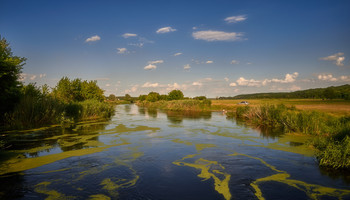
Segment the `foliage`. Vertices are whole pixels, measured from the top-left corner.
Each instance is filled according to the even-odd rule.
[[[147,95],[146,100],[150,102],[155,102],[159,100],[160,98],[160,94],[156,92],[151,92]]]
[[[116,96],[114,94],[110,94],[107,99],[108,100],[113,101],[117,100]]]
[[[168,100],[180,100],[184,98],[184,96],[182,92],[183,91],[177,90],[171,90],[173,91],[169,92],[168,96]]]
[[[99,101],[104,101],[103,90],[97,85],[97,81],[90,81],[78,79],[71,80],[67,77],[63,77],[57,84],[55,88],[53,89],[53,93],[56,98],[63,101],[67,103],[77,101],[83,101],[89,99],[95,99]]]
[[[20,102],[15,107],[14,111],[6,114],[5,117],[5,124],[7,129],[25,129],[43,126],[50,124],[58,124],[94,118],[110,118],[114,112],[114,106],[96,99],[89,99],[82,101],[74,101],[68,102],[62,101],[49,93],[47,86],[38,87],[34,84],[30,84],[23,87],[21,91],[21,95]]]
[[[206,100],[207,99],[206,96],[196,96],[198,97],[194,97],[193,99],[200,100]]]
[[[211,101],[209,100],[202,100],[204,101],[196,100],[180,100],[166,101],[162,100],[162,101],[153,102],[145,101],[140,101],[137,103],[139,106],[157,109],[161,109],[175,111],[200,111],[209,110],[211,105]]]
[[[278,99],[282,98],[295,99],[325,99],[323,98],[330,99],[339,99],[350,100],[350,86],[348,83],[347,85],[337,86],[338,87],[319,88],[313,89],[303,90],[292,92],[269,93],[264,93],[246,94],[238,95],[234,97],[221,97],[218,99],[264,99],[262,98],[271,99]]]
[[[147,95],[140,95],[138,98],[139,101],[145,101],[147,97]]]
[[[133,102],[133,98],[128,94],[125,94],[124,100],[126,101]]]
[[[260,107],[242,106],[236,108],[236,116],[250,121],[251,123],[273,127],[278,127],[285,132],[295,132],[313,135],[317,136],[311,143],[317,150],[316,156],[320,166],[338,169],[339,168],[350,169],[350,117],[336,117],[319,112],[313,111],[300,111],[291,107],[289,108],[283,105],[265,105]]]
[[[14,56],[11,50],[9,43],[0,35],[0,95],[0,120],[2,121],[5,113],[12,111],[16,103],[18,103],[20,96],[21,84],[19,80],[22,68],[25,63],[26,58]]]

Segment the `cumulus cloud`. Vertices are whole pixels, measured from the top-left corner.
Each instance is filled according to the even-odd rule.
[[[329,56],[320,58],[321,60],[334,61],[336,62],[334,63],[338,66],[344,66],[343,61],[345,60],[344,53],[340,52]]]
[[[241,15],[237,16],[233,16],[225,18],[225,21],[228,23],[235,23],[243,21],[247,19],[248,18],[244,15]]]
[[[125,90],[125,93],[132,93],[137,91],[138,89],[138,85],[135,85],[130,88],[132,89],[129,89]]]
[[[117,48],[118,53],[117,51],[117,53],[120,54],[124,54],[128,53],[127,49],[125,48]]]
[[[290,88],[288,89],[292,91],[301,90],[301,87],[294,85]]]
[[[233,60],[232,59],[231,64],[239,64],[239,61],[235,60]]]
[[[209,60],[205,62],[207,63],[205,64],[212,64],[214,62]]]
[[[155,32],[158,34],[166,33],[171,32],[173,32],[177,30],[170,27],[164,27],[159,29]]]
[[[192,67],[188,64],[186,64],[185,66],[184,64],[184,69],[187,70],[191,68]]]
[[[99,41],[101,38],[97,35],[90,37],[85,40],[85,42],[92,42]]]
[[[240,40],[243,35],[242,33],[232,32],[215,31],[211,30],[206,30],[208,31],[201,31],[193,32],[192,35],[195,39],[199,40],[212,41],[233,41]]]
[[[137,37],[137,34],[131,33],[126,33],[121,36],[125,38],[133,37]]]
[[[237,84],[233,82],[228,85],[232,87],[238,86],[237,85]]]
[[[195,86],[202,86],[202,83],[200,82],[193,82],[192,85]]]
[[[112,86],[109,84],[104,85],[107,87]]]
[[[229,80],[229,78],[225,77],[224,79],[227,83]]]
[[[155,83],[148,82],[144,83],[141,87],[146,88],[155,88],[159,86],[159,83]]]
[[[294,72],[293,74],[287,74],[285,75],[285,79],[272,79],[271,82],[282,83],[291,83],[295,81],[299,74],[298,72]]]
[[[147,63],[152,64],[160,64],[164,62],[163,60],[156,60],[154,61],[150,61]]]
[[[318,79],[320,80],[327,81],[332,81],[333,82],[338,81],[338,79],[332,76],[334,75],[330,74],[325,74],[321,75],[322,74],[318,75]]]
[[[241,78],[237,79],[237,81],[236,81],[238,85],[243,86],[249,86],[260,87],[262,84],[262,82],[257,80],[252,79],[248,80],[243,77],[239,77]]]
[[[158,67],[155,65],[149,64],[143,68],[146,70],[150,70],[155,69]]]
[[[152,70],[157,68],[156,64],[160,64],[164,62],[163,60],[156,60],[154,61],[148,61],[148,65],[143,68],[146,70]]]
[[[42,78],[46,77],[46,74],[40,74],[39,77]]]
[[[180,52],[176,53],[172,56],[178,56],[183,54]]]

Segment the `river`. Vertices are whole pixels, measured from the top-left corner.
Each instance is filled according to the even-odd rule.
[[[340,173],[330,173],[319,168],[311,150],[305,143],[309,137],[296,135],[285,135],[254,129],[233,119],[229,119],[221,112],[198,113],[190,112],[164,112],[157,110],[149,110],[133,105],[118,105],[114,117],[109,121],[97,121],[83,122],[71,127],[52,126],[33,130],[12,132],[2,136],[13,144],[1,152],[0,185],[0,199],[177,199],[294,199],[350,199],[350,176]]]

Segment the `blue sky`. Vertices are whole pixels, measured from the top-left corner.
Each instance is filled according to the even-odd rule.
[[[23,69],[22,79],[25,83],[36,82],[38,86],[47,83],[53,88],[61,77],[79,78],[97,81],[106,94],[123,95],[127,93],[136,96],[153,91],[165,94],[174,89],[181,89],[186,96],[206,95],[207,97],[232,96],[245,93],[290,91],[350,83],[350,63],[348,57],[350,53],[350,1],[293,1],[179,1],[34,1],[0,0],[0,34],[10,42],[14,54],[29,59]]]

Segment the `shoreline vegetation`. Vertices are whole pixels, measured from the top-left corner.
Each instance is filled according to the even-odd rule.
[[[169,98],[169,95],[160,95],[154,92],[149,93],[151,98],[147,95],[140,95],[139,99],[136,104],[139,106],[151,109],[158,109],[172,111],[223,111],[229,117],[234,117],[244,121],[248,124],[253,126],[273,128],[285,134],[289,133],[296,134],[309,135],[313,137],[308,143],[310,150],[313,150],[320,166],[327,169],[344,170],[350,170],[350,117],[349,113],[346,109],[350,106],[350,102],[342,100],[317,100],[313,99],[309,100],[303,99],[269,99],[268,101],[257,99],[251,100],[255,103],[251,105],[237,105],[241,101],[223,100],[210,100],[204,97],[196,97],[192,99],[186,99],[182,98],[176,99]],[[334,112],[325,109],[325,107],[332,107],[340,102],[346,106],[340,107],[346,110],[344,113]],[[318,105],[317,109],[312,108],[313,105]]]
[[[249,124],[257,126],[266,126],[280,129],[284,133],[296,133],[310,135],[314,138],[309,144],[313,147],[320,166],[333,169],[350,169],[350,104],[349,99],[350,85],[320,89],[301,91],[293,93],[270,94],[243,96],[238,98],[248,97],[251,105],[236,105],[240,100],[211,100],[203,96],[192,98],[185,98],[181,90],[174,90],[165,95],[154,92],[134,98],[127,94],[121,100],[112,94],[107,98],[103,95],[104,91],[97,85],[97,81],[90,81],[78,79],[71,80],[64,76],[53,89],[45,85],[38,87],[34,84],[23,85],[21,81],[22,66],[25,64],[26,58],[14,56],[6,40],[0,36],[0,94],[0,126],[1,130],[28,129],[57,124],[61,125],[75,123],[83,120],[102,119],[109,119],[114,113],[115,104],[135,102],[139,106],[155,109],[160,109],[174,111],[222,111],[230,116],[242,119]],[[5,141],[0,140],[0,149],[5,148]],[[295,96],[304,98],[304,100],[296,99],[287,99]],[[282,95],[283,99],[271,99]],[[331,100],[338,97],[343,100]],[[313,98],[323,98],[318,100]]]

